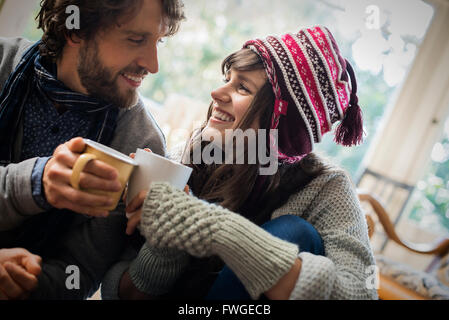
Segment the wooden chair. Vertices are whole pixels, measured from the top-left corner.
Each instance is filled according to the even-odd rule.
[[[360,190],[358,190],[358,196],[361,202],[367,202],[372,208],[384,230],[388,238],[402,247],[415,253],[433,256],[433,260],[426,269],[425,272],[432,272],[444,256],[449,255],[449,238],[444,238],[440,239],[430,244],[417,244],[402,240],[397,234],[388,214],[381,203],[375,196]],[[393,279],[380,274],[379,275],[379,288],[378,290],[379,298],[383,300],[424,300],[429,298],[427,298],[397,282]],[[374,232],[375,226],[374,221],[370,214],[366,215],[370,239]]]
[[[357,186],[365,191],[364,193],[377,196],[376,198],[388,212],[388,216],[392,222],[392,226],[396,226],[400,220],[407,204],[412,194],[415,187],[396,180],[374,171],[368,168],[366,168],[358,179]],[[389,240],[388,236],[384,236],[382,243],[377,243],[378,249],[381,254],[384,251]],[[379,242],[380,238],[376,238],[376,242]]]

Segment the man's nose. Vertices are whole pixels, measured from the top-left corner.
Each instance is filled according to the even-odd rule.
[[[157,73],[159,69],[158,58],[157,47],[153,47],[155,48],[150,48],[149,50],[145,50],[138,62],[139,66],[146,69],[149,73],[155,74]]]

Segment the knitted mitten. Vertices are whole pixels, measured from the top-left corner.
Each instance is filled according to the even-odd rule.
[[[276,284],[281,277],[288,272],[293,265],[299,251],[298,246],[273,236],[247,219],[224,208],[198,199],[170,186],[168,183],[157,182],[152,184],[144,204],[140,227],[141,232],[146,238],[151,246],[174,248],[185,251],[194,256],[199,257],[218,255],[237,276],[241,281],[253,299],[257,299],[261,294]]]
[[[131,279],[135,286],[142,292],[151,295],[161,295],[167,293],[184,270],[188,263],[189,259],[189,255],[185,252],[169,248],[154,248],[145,243],[142,247],[137,257],[131,264],[128,271]]]

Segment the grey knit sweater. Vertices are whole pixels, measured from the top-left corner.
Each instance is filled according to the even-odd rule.
[[[315,179],[305,188],[291,197],[285,205],[273,212],[272,219],[287,214],[295,214],[303,218],[313,225],[322,237],[325,250],[325,256],[318,256],[308,253],[299,253],[299,257],[302,261],[301,272],[290,299],[377,299],[377,291],[367,287],[368,277],[372,275],[368,272],[375,263],[374,256],[369,241],[366,221],[355,191],[350,179],[344,171],[337,168],[333,168]]]
[[[371,271],[375,261],[368,237],[366,221],[352,183],[346,172],[336,167],[332,167],[312,181],[301,191],[291,196],[286,204],[273,212],[272,219],[284,215],[298,215],[313,225],[322,237],[325,249],[325,256],[319,256],[304,252],[295,253],[289,244],[272,236],[250,221],[236,215],[219,206],[195,199],[181,191],[162,184],[153,184],[145,201],[141,224],[141,232],[145,235],[152,246],[161,247],[166,246],[186,250],[195,256],[209,255],[215,243],[219,243],[213,254],[219,254],[240,279],[252,297],[256,298],[275,283],[291,269],[295,256],[302,260],[302,265],[300,274],[290,298],[294,300],[305,299],[377,299],[377,291],[370,286]],[[210,245],[201,233],[219,233]],[[217,216],[220,226],[214,226],[209,222],[212,216]],[[199,224],[208,224],[206,232],[203,226],[197,230]],[[197,221],[189,224],[183,219],[189,219]],[[240,255],[233,255],[234,250],[241,250]],[[171,225],[177,231],[168,230]],[[172,237],[169,233],[175,233],[177,237]],[[241,251],[249,254],[242,256]],[[242,235],[243,228],[247,235]],[[201,237],[201,241],[194,240]]]

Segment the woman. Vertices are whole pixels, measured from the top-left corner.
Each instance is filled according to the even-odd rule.
[[[350,180],[344,171],[326,164],[311,152],[315,143],[320,142],[323,134],[331,130],[333,122],[342,121],[336,132],[336,142],[348,146],[360,143],[363,132],[361,114],[357,101],[355,76],[349,63],[342,58],[332,35],[326,27],[313,27],[279,37],[248,41],[242,50],[232,54],[224,60],[222,68],[226,84],[212,92],[212,103],[209,110],[207,123],[191,139],[184,151],[183,161],[194,168],[189,184],[191,195],[176,189],[165,183],[153,183],[148,191],[143,191],[128,205],[127,212],[136,212],[129,218],[127,232],[131,233],[137,225],[147,241],[128,270],[130,278],[138,290],[154,297],[172,298],[241,299],[377,299],[377,291],[367,285],[367,268],[375,264],[367,233],[367,226],[355,192]],[[275,129],[278,134],[277,152],[278,170],[274,175],[260,175],[263,164],[190,164],[196,150],[209,143],[201,140],[202,136],[220,135],[224,138],[228,129]],[[273,147],[273,136],[266,138],[266,145]]]

